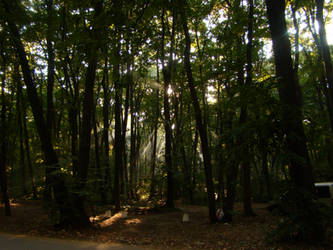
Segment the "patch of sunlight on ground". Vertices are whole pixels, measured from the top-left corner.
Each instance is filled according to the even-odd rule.
[[[130,224],[140,224],[142,221],[140,219],[134,218],[132,219],[127,219],[125,222],[125,224],[129,225]]]
[[[15,201],[10,201],[10,207],[19,207],[24,206],[22,204]],[[0,204],[0,207],[5,207],[5,205],[4,204]]]
[[[126,219],[127,217],[127,211],[122,211],[115,214],[111,217],[104,220],[98,223],[102,228],[104,227],[108,227],[112,225],[122,219],[124,220],[124,224],[129,225],[138,224],[142,222],[140,219],[134,218]],[[90,217],[91,222],[92,221],[96,220],[96,217]]]
[[[115,214],[111,217],[99,223],[100,226],[102,227],[106,227],[110,226],[115,223],[121,219],[122,219],[122,214],[123,213],[119,212]]]

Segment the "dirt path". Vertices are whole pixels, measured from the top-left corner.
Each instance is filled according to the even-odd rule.
[[[136,247],[132,246],[128,246],[117,244],[102,244],[93,242],[85,241],[64,240],[47,238],[41,237],[33,237],[25,235],[11,234],[0,233],[0,249],[5,250],[58,250],[92,250],[96,249],[101,250],[138,250],[143,249]]]

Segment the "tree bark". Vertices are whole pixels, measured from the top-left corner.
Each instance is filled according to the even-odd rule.
[[[87,44],[88,64],[85,81],[85,88],[83,100],[82,119],[79,137],[79,147],[78,170],[75,182],[76,193],[74,195],[74,203],[76,211],[80,220],[76,221],[83,226],[89,225],[90,223],[89,219],[84,209],[84,202],[86,198],[85,192],[81,192],[84,190],[86,183],[90,157],[91,132],[92,128],[92,120],[94,105],[94,89],[98,55],[97,54],[100,43],[101,27],[98,26],[97,20],[101,15],[103,11],[103,1],[97,1],[94,7],[95,12],[94,15],[93,32],[92,33],[91,42]]]
[[[106,56],[105,62],[104,73],[102,84],[103,90],[103,110],[102,108],[103,116],[103,133],[102,138],[103,136],[104,154],[104,161],[105,173],[104,184],[104,188],[106,192],[110,191],[111,187],[110,178],[109,150],[110,152],[109,146],[110,148],[109,139],[109,126],[110,128],[109,119],[110,99],[109,82],[107,66],[108,66],[108,61]],[[104,202],[106,202],[107,198],[106,194],[101,196],[104,197]]]
[[[302,99],[300,87],[295,76],[292,63],[290,44],[287,31],[285,17],[285,0],[266,0],[267,11],[270,29],[273,42],[273,47],[276,70],[279,84],[278,88],[279,92],[280,102],[282,110],[282,122],[287,144],[287,155],[288,153],[290,163],[289,170],[292,182],[296,186],[312,193],[313,191],[313,182],[312,169],[310,163],[306,144],[306,140],[303,126]]]
[[[243,180],[243,203],[244,215],[249,216],[253,216],[254,214],[252,207],[252,203],[251,180],[251,165],[249,148],[248,144],[243,145],[244,149],[242,162]],[[251,87],[252,83],[252,58],[253,36],[253,10],[254,8],[253,4],[253,0],[248,0],[249,11],[248,12],[248,34],[247,41],[248,39],[247,48],[247,57],[246,72],[247,74],[245,82],[245,89]],[[241,108],[240,123],[241,125],[245,123],[248,119],[247,103]]]
[[[37,193],[34,174],[31,159],[30,147],[29,138],[26,119],[27,120],[26,102],[24,97],[22,91],[21,77],[19,71],[19,67],[18,63],[14,63],[14,72],[13,79],[17,86],[17,93],[18,99],[19,109],[21,113],[21,124],[23,130],[22,132],[23,148],[23,152],[26,156],[27,163],[29,174],[31,179],[31,183],[33,198],[37,200]]]
[[[23,106],[21,102],[22,102],[22,91],[21,86],[17,86],[16,105],[16,110],[18,119],[19,135],[19,146],[20,162],[19,160],[22,182],[22,192],[24,196],[27,192],[26,177],[26,173],[25,154],[24,145],[23,126],[23,114],[22,110]]]
[[[56,203],[58,205],[60,213],[60,218],[59,223],[63,226],[72,224],[72,218],[73,212],[71,208],[68,204],[69,201],[68,196],[68,192],[64,182],[63,174],[61,174],[58,157],[53,147],[50,134],[43,116],[43,111],[40,100],[37,93],[36,85],[32,78],[32,74],[20,36],[17,26],[12,19],[15,15],[13,12],[13,8],[10,8],[11,4],[8,3],[8,0],[1,0],[4,8],[7,14],[5,18],[12,37],[14,47],[18,56],[23,74],[24,80],[27,87],[27,92],[39,136],[41,142],[41,146],[45,159],[45,165],[53,170],[50,176],[50,186],[52,187]]]
[[[1,54],[3,61],[3,65],[2,73],[3,71],[1,82],[2,80],[1,87],[1,108],[0,119],[1,123],[0,128],[0,165],[0,182],[1,187],[2,199],[0,202],[5,204],[5,216],[11,216],[11,211],[9,198],[8,194],[7,179],[7,171],[6,171],[8,144],[8,137],[6,133],[7,129],[7,121],[8,123],[7,114],[7,106],[10,106],[6,101],[5,91],[6,69],[6,62],[5,55],[1,49]]]
[[[208,199],[209,211],[209,215],[211,223],[216,222],[215,199],[214,187],[212,177],[212,171],[211,156],[208,143],[207,130],[205,126],[201,111],[199,102],[195,88],[194,80],[193,78],[190,59],[190,55],[191,41],[188,29],[187,22],[187,18],[185,14],[185,4],[181,7],[182,24],[185,36],[185,44],[186,44],[184,53],[185,61],[184,59],[185,66],[188,82],[188,86],[190,90],[191,97],[195,115],[197,129],[198,129],[201,141],[201,147],[203,155],[204,162],[205,176],[206,184]]]
[[[122,170],[122,145],[121,140],[122,142],[121,127],[121,91],[122,89],[120,85],[120,76],[119,72],[120,68],[119,58],[120,56],[120,41],[116,41],[117,44],[115,45],[114,52],[113,79],[115,86],[115,141],[114,145],[115,155],[115,161],[114,188],[113,192],[114,196],[114,200],[117,211],[121,209],[120,204],[120,174]]]
[[[330,51],[327,41],[326,31],[324,22],[323,17],[323,12],[324,0],[316,0],[317,13],[316,17],[319,27],[319,50],[321,51],[321,55],[323,60],[325,69],[327,85],[327,101],[329,105],[329,112],[331,128],[331,132],[333,133],[333,112],[332,114],[333,106],[333,70]],[[326,83],[325,86],[326,88]]]
[[[161,55],[162,63],[162,69],[164,81],[163,104],[164,102],[164,117],[165,139],[165,162],[167,173],[167,194],[166,207],[173,208],[174,206],[174,182],[172,160],[171,148],[172,140],[171,124],[170,113],[170,107],[168,94],[168,90],[170,86],[171,82],[171,65],[172,63],[170,59],[166,68],[165,63],[165,20],[164,16],[165,12],[163,8],[161,19],[162,23]],[[170,52],[172,55],[173,51],[174,30],[172,32]],[[173,18],[173,22],[175,21]]]
[[[130,108],[131,116],[130,135],[130,169],[129,178],[130,196],[133,200],[134,196],[134,186],[136,186],[134,173],[136,168],[136,129],[135,131],[136,123],[135,111],[134,102],[134,86],[130,86]]]
[[[55,116],[54,109],[53,96],[54,82],[55,68],[54,70],[55,64],[55,53],[53,43],[54,43],[53,34],[54,27],[53,26],[54,15],[53,14],[53,0],[46,0],[47,12],[47,47],[47,62],[48,66],[47,77],[47,109],[46,118],[47,126],[52,135],[55,119],[54,114]]]
[[[155,178],[156,158],[157,148],[157,142],[158,134],[157,136],[158,128],[158,123],[160,112],[159,102],[159,98],[160,94],[159,93],[159,89],[157,89],[155,90],[156,100],[156,104],[155,115],[154,128],[153,143],[153,147],[151,159],[151,180],[150,193],[150,197],[148,198],[152,199],[154,197],[155,193],[155,187],[156,183]],[[158,61],[157,61],[156,65],[157,71],[156,69],[157,77],[157,83],[160,84],[160,77]]]

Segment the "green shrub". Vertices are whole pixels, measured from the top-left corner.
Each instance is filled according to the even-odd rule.
[[[303,242],[314,244],[329,244],[329,238],[328,229],[332,222],[332,212],[322,203],[317,200],[309,193],[297,187],[291,187],[284,191],[276,202],[275,209],[275,213],[279,216],[279,220],[277,223],[269,233],[267,239],[274,242],[286,241],[290,242],[294,241]]]

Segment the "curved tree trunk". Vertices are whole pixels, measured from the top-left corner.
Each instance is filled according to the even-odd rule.
[[[197,129],[198,129],[201,141],[201,147],[204,161],[204,165],[206,185],[208,198],[209,212],[210,222],[216,222],[215,200],[214,187],[212,177],[212,171],[211,156],[209,148],[207,132],[207,128],[202,117],[202,115],[199,102],[195,88],[192,72],[190,59],[190,55],[191,41],[188,28],[186,15],[185,8],[186,3],[184,3],[181,9],[182,23],[183,28],[185,36],[185,43],[186,45],[184,53],[184,58],[185,68],[187,76],[188,82],[188,86],[190,90],[191,97],[195,115]]]
[[[40,100],[37,93],[36,85],[32,78],[32,73],[29,65],[24,47],[22,43],[18,29],[12,19],[15,15],[7,0],[2,0],[3,5],[8,15],[5,17],[8,25],[16,52],[18,56],[23,74],[25,85],[26,83],[28,97],[32,110],[35,122],[41,143],[41,148],[44,154],[45,160],[45,165],[53,170],[50,176],[50,186],[52,187],[56,203],[59,208],[60,214],[60,219],[59,223],[62,225],[67,225],[72,224],[72,218],[73,212],[68,203],[69,202],[68,191],[64,183],[64,179],[61,173],[59,164],[58,157],[53,147],[50,134],[43,116],[43,111]]]

